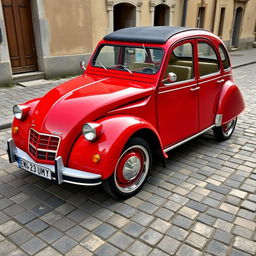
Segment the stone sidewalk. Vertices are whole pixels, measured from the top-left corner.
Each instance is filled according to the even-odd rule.
[[[229,52],[230,57],[233,68],[234,69],[238,68],[245,65],[256,63],[256,48],[254,48],[250,49],[237,51],[233,51]]]
[[[234,69],[235,78],[241,89],[246,103],[246,109],[240,117],[235,131],[230,140],[220,143],[215,140],[211,131],[170,152],[166,169],[160,166],[154,166],[152,173],[140,193],[124,202],[115,200],[105,193],[101,187],[86,187],[67,185],[58,186],[53,183],[21,170],[7,162],[7,156],[2,148],[0,155],[0,255],[7,256],[19,255],[54,256],[64,255],[69,256],[166,256],[170,255],[185,256],[251,256],[256,255],[256,99],[256,64]],[[3,144],[9,136],[9,129],[0,131],[0,140]]]
[[[4,128],[10,127],[13,117],[12,112],[12,108],[14,104],[22,103],[34,98],[40,97],[55,86],[60,84],[70,79],[48,80],[48,84],[40,84],[33,86],[25,88],[20,86],[16,86],[9,88],[0,88],[0,130]],[[231,61],[232,63],[233,69],[249,64],[256,63],[256,48],[253,49],[230,52]]]

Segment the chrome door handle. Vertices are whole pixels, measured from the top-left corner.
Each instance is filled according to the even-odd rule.
[[[221,80],[217,80],[217,83],[221,83],[224,82],[224,79],[219,79]]]
[[[194,87],[196,88],[191,88],[190,91],[195,91],[200,89],[200,87]]]

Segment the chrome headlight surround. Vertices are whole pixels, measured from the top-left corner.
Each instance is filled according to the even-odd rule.
[[[30,107],[25,105],[19,105],[17,104],[13,106],[13,113],[15,118],[20,120],[24,119],[27,115],[30,109]]]
[[[84,124],[82,131],[83,134],[86,140],[90,141],[94,141],[99,135],[101,130],[102,125],[97,123],[93,123],[92,122]]]

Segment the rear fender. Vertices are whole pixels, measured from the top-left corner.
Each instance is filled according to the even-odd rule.
[[[229,80],[223,86],[219,100],[217,113],[215,122],[217,127],[228,122],[239,115],[244,109],[245,107],[244,101],[241,93],[238,87],[233,82]]]
[[[100,134],[96,141],[90,142],[85,139],[83,135],[80,135],[72,148],[69,158],[68,162],[68,166],[71,168],[83,170],[99,174],[101,174],[103,179],[109,178],[115,169],[116,164],[127,141],[137,132],[141,131],[143,129],[147,129],[154,133],[158,140],[160,145],[163,156],[166,157],[166,154],[164,153],[162,144],[159,136],[157,132],[153,126],[149,123],[141,118],[136,118],[131,116],[120,115],[116,116],[110,116],[96,121],[102,124],[102,129]],[[101,159],[97,164],[92,161],[92,156],[95,154],[99,154]]]

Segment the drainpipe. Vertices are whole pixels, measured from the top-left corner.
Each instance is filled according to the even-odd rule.
[[[183,7],[182,17],[181,26],[185,26],[186,24],[187,9],[187,6],[188,0],[184,0]]]
[[[217,0],[214,0],[213,14],[212,21],[212,25],[211,29],[214,34],[214,28],[216,15],[217,5]]]

